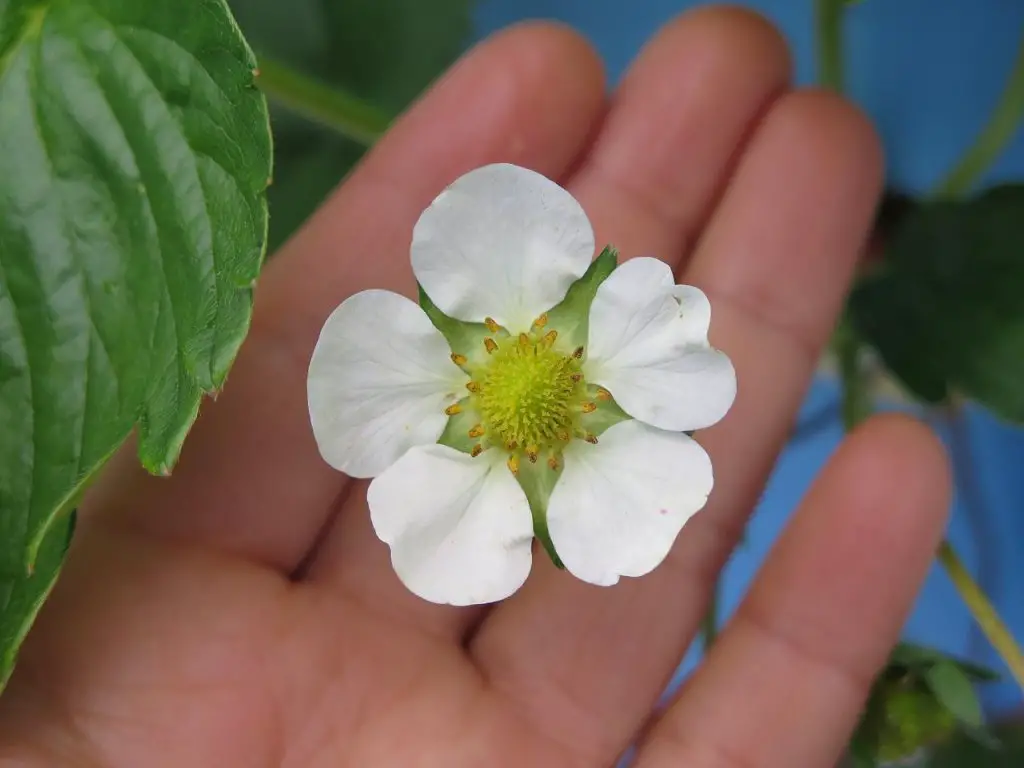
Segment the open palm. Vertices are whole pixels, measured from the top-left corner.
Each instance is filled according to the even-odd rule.
[[[259,289],[254,327],[221,399],[206,407],[172,480],[145,477],[125,451],[87,499],[65,574],[29,640],[11,686],[0,701],[0,764],[16,766],[180,767],[335,766],[610,766],[634,742],[641,766],[828,766],[839,756],[876,669],[883,663],[941,534],[949,489],[942,453],[926,430],[903,417],[878,417],[852,435],[824,469],[747,599],[696,674],[667,708],[654,712],[658,697],[705,613],[711,586],[763,488],[835,319],[871,220],[882,173],[873,131],[855,110],[829,94],[790,90],[786,47],[765,23],[739,10],[703,10],[672,23],[646,48],[609,102],[592,50],[570,31],[541,24],[512,29],[472,51],[408,113],[267,269]],[[472,167],[502,160],[530,167],[562,182],[584,204],[602,242],[612,242],[625,255],[654,254],[674,264],[683,282],[703,287],[713,302],[712,342],[735,361],[740,393],[730,416],[698,437],[715,461],[716,486],[707,508],[685,527],[669,559],[650,576],[603,589],[580,583],[538,556],[525,588],[499,606],[459,609],[424,603],[403,590],[368,522],[364,484],[337,475],[319,458],[306,413],[305,370],[323,318],[346,296],[370,286],[412,291],[407,255],[412,224],[438,191]]]

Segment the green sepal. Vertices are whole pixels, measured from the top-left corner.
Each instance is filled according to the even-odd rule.
[[[631,418],[614,400],[602,401],[596,398],[597,387],[593,385],[587,388],[592,400],[597,403],[598,407],[596,411],[582,416],[581,423],[584,428],[595,436],[599,436],[612,426],[623,421],[631,420]]]
[[[584,275],[570,286],[563,300],[547,312],[548,326],[557,330],[559,335],[559,345],[565,349],[575,349],[581,346],[585,349],[588,341],[589,316],[590,308],[599,286],[607,279],[617,266],[618,251],[608,244],[591,264]]]
[[[547,522],[547,509],[550,495],[562,472],[561,466],[554,470],[544,462],[534,463],[522,462],[519,469],[517,479],[528,500],[533,518],[535,536],[541,543],[555,566],[561,570],[565,568],[550,537]]]
[[[445,428],[437,442],[442,445],[447,446],[464,453],[470,453],[479,440],[469,437],[469,432],[475,424],[478,414],[468,409],[449,417]],[[459,402],[465,404],[468,398]]]
[[[417,284],[419,304],[432,323],[444,337],[453,353],[461,354],[467,358],[471,365],[480,363],[486,356],[484,341],[486,337],[495,335],[482,323],[473,323],[458,320],[447,315],[436,306],[421,285]]]

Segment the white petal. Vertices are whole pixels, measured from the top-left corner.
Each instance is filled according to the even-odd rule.
[[[353,477],[371,477],[380,473],[414,445],[437,442],[448,420],[443,410],[463,394],[468,377],[451,361],[448,343],[418,306],[405,297],[387,291],[372,290],[354,294],[333,311],[322,329],[310,363],[307,385],[308,402],[313,433],[325,461]]]
[[[661,431],[634,420],[617,423],[603,433],[597,446],[574,440],[564,453],[565,467],[550,497],[547,512],[548,529],[555,549],[568,570],[580,579],[598,585],[613,585],[622,576],[643,576],[664,560],[683,525],[704,506],[713,484],[711,461],[699,444],[684,434]]]
[[[590,311],[588,356],[585,369],[586,378],[607,388],[621,407],[633,417],[660,428],[675,431],[694,430],[710,426],[723,418],[736,396],[736,373],[728,356],[710,346],[707,338],[711,308],[705,293],[692,286],[675,286],[672,272],[665,263],[653,258],[634,258],[619,266],[598,289]]]
[[[430,602],[465,605],[493,602],[509,597],[525,582],[532,563],[533,520],[525,494],[494,450],[475,458],[446,446],[434,445],[414,447],[369,485],[368,497],[372,523],[379,538],[391,546],[391,560],[398,576],[410,591]]]
[[[493,164],[471,171],[446,188],[422,214],[413,231],[411,257],[414,274],[430,298],[445,313],[460,320],[479,322],[489,316],[514,332],[527,330],[534,319],[563,299],[569,286],[585,272],[594,256],[595,242],[592,227],[580,204],[565,190],[536,172],[508,164]]]

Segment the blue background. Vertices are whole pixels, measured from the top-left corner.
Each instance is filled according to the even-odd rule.
[[[848,10],[846,32],[849,95],[873,117],[886,147],[890,185],[909,191],[925,191],[939,180],[976,136],[999,97],[1024,30],[1024,4],[1017,0],[866,0]],[[949,535],[1018,638],[1024,638],[1024,509],[1024,432],[999,423],[978,408],[969,410],[957,453],[970,453],[970,471],[959,461],[957,499]],[[525,18],[552,18],[568,23],[590,38],[604,59],[614,82],[654,30],[681,11],[703,3],[665,0],[479,0],[475,27],[478,37]],[[723,611],[733,611],[797,502],[842,435],[837,417],[788,448],[780,459],[766,493],[750,523],[747,540],[730,561],[723,579]],[[972,623],[946,576],[934,568],[905,631],[907,637],[1006,671]],[[815,73],[812,6],[810,0],[761,0],[742,3],[763,13],[777,25],[793,47],[798,83],[811,83]],[[1024,177],[1024,131],[1017,136],[984,182]],[[1019,691],[1010,681],[986,686],[983,699],[993,715],[1016,708],[1021,702]],[[836,385],[821,380],[813,385],[802,417],[816,420],[836,403]],[[701,651],[698,643],[682,666],[676,681],[690,669]]]

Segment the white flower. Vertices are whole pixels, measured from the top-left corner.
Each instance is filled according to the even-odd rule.
[[[366,291],[348,298],[327,319],[309,365],[308,396],[313,431],[322,454],[331,465],[355,477],[375,477],[367,493],[371,519],[378,536],[391,547],[393,568],[411,591],[430,601],[460,605],[499,601],[516,591],[529,575],[535,534],[576,577],[601,586],[648,573],[663,560],[685,522],[705,505],[713,483],[709,456],[686,433],[722,419],[736,396],[735,372],[728,358],[708,344],[710,304],[699,288],[676,285],[669,266],[653,258],[634,258],[615,268],[614,252],[607,249],[594,261],[594,233],[582,208],[570,194],[538,173],[501,163],[473,170],[444,190],[422,214],[412,234],[411,265],[423,291],[422,306],[388,291]]]

